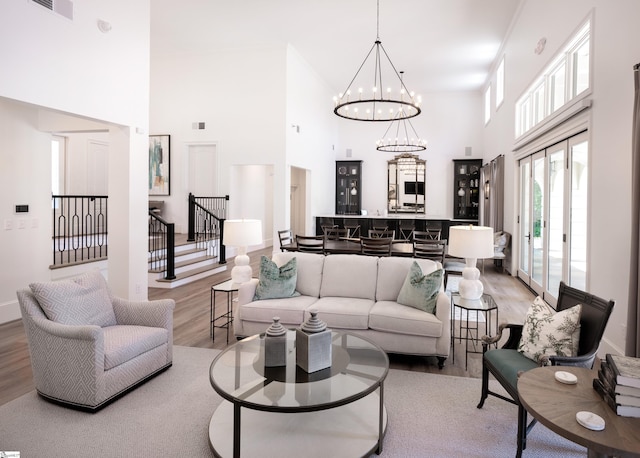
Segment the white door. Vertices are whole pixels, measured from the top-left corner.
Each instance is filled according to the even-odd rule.
[[[215,144],[198,144],[196,145],[188,145],[188,181],[187,185],[188,191],[198,197],[217,197],[218,189],[218,172],[217,149]]]
[[[97,196],[108,196],[108,158],[109,146],[105,143],[91,140],[88,142],[87,157],[87,194]]]

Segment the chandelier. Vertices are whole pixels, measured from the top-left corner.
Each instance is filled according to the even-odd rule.
[[[398,112],[384,134],[382,138],[376,141],[376,149],[380,151],[398,153],[407,153],[421,151],[425,150],[427,144],[426,140],[420,138],[412,124],[408,116],[401,117],[401,112]],[[392,138],[387,135],[396,133]],[[404,72],[400,71],[401,79]],[[410,129],[407,128],[407,123]]]
[[[408,90],[379,39],[379,0],[377,4],[377,38],[345,91],[334,97],[334,113],[343,118],[362,121],[389,121],[412,118],[420,114],[421,98]],[[359,75],[364,68],[373,69],[374,76],[373,85],[369,86],[361,85],[362,79]],[[383,66],[382,56],[386,58],[388,66]],[[373,67],[368,62],[373,54]],[[393,86],[389,85],[385,87],[385,81],[390,81]]]

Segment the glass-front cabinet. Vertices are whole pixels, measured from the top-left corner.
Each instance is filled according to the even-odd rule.
[[[358,215],[361,213],[362,165],[362,161],[336,161],[336,206],[335,213],[338,215]]]
[[[403,153],[388,161],[388,213],[425,213],[425,192],[426,184],[425,180],[426,160],[420,159],[418,155],[414,155],[409,153]]]
[[[454,166],[454,182],[453,197],[454,201],[453,210],[453,219],[477,220],[479,216],[479,200],[480,170],[482,166],[482,159],[478,160],[453,160]]]

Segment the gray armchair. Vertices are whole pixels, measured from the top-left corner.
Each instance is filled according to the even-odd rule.
[[[113,296],[101,274],[96,270],[68,280],[31,284],[29,289],[19,290],[17,294],[28,341],[36,391],[48,400],[82,410],[96,411],[172,365],[173,321],[174,300],[165,300],[132,302]]]

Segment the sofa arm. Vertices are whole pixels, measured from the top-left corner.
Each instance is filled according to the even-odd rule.
[[[122,298],[112,297],[112,302],[116,320],[119,325],[133,325],[164,328],[172,332],[173,326],[173,314],[175,307],[175,301],[172,299],[167,299],[148,301],[130,301]]]
[[[259,280],[254,278],[247,282],[243,283],[239,285],[238,294],[238,298],[237,305],[243,305],[252,302],[256,291]]]

